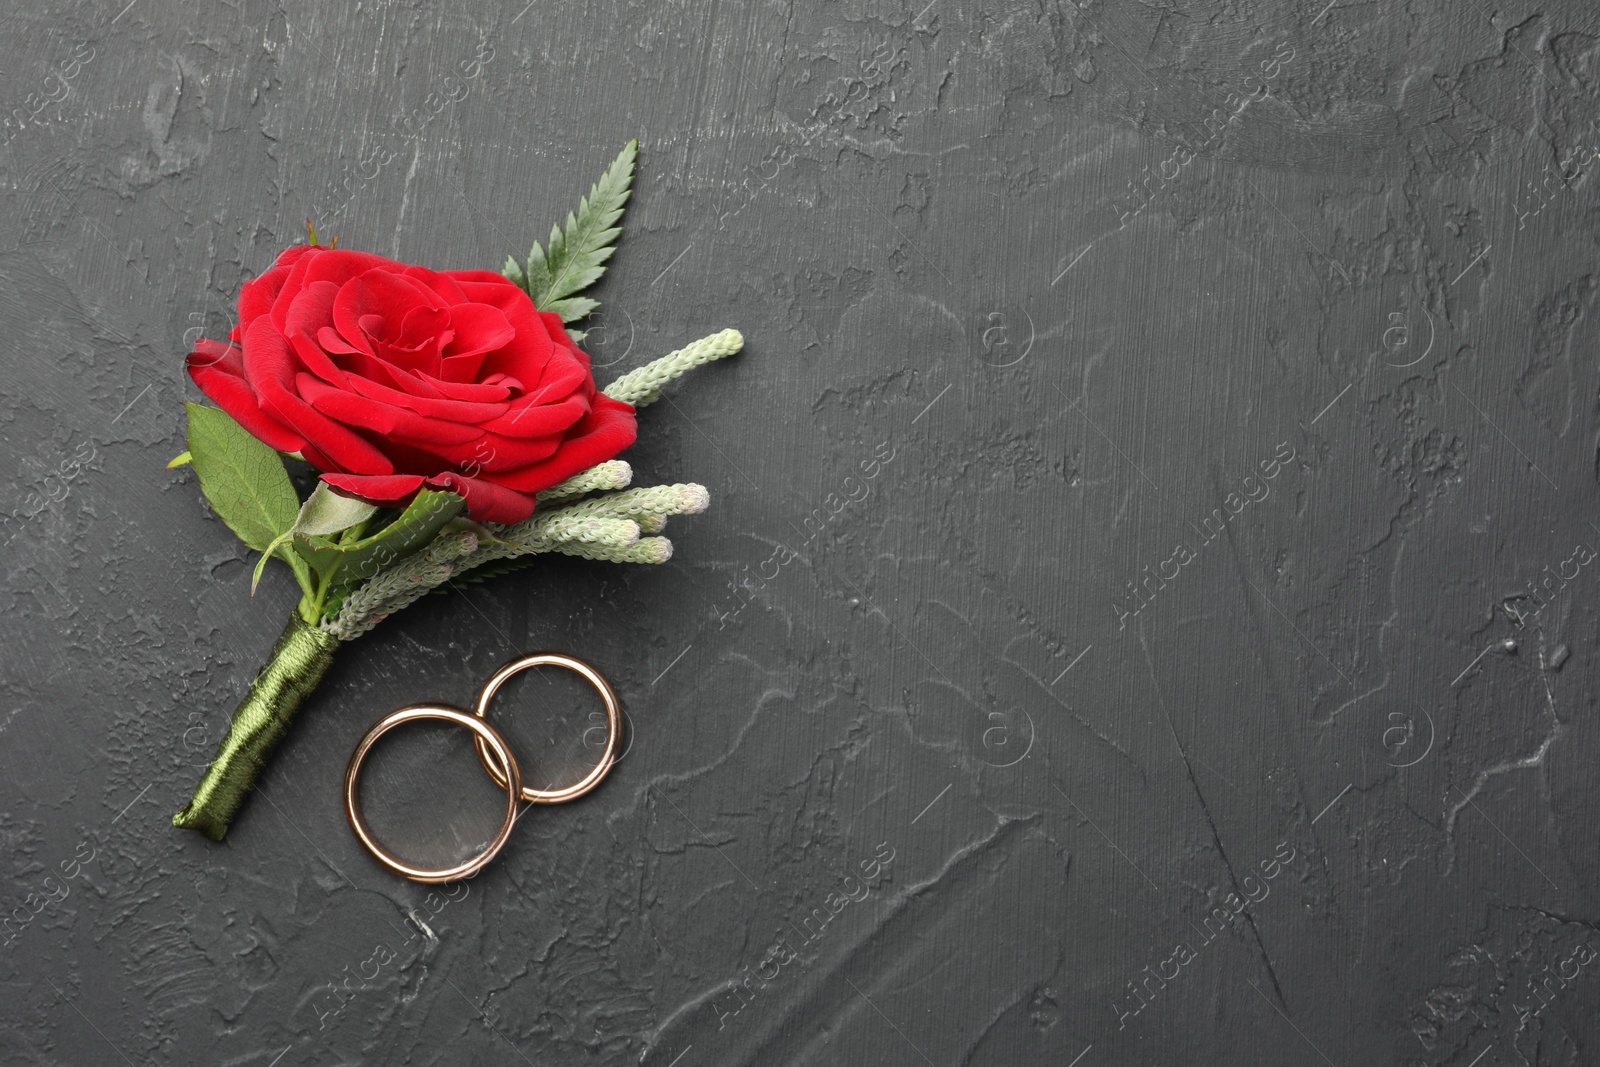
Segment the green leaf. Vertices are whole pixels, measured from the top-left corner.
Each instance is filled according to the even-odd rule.
[[[555,311],[560,307],[558,313],[562,315],[563,322],[573,322],[582,319],[595,309],[600,306],[600,302],[591,298],[575,296],[559,301],[556,307],[545,309]]]
[[[291,541],[294,551],[320,575],[326,577],[336,573],[341,583],[369,577],[385,566],[412,554],[429,543],[445,524],[452,520],[463,510],[464,500],[456,494],[425,489],[418,493],[409,506],[390,523],[369,536],[350,542],[337,542],[326,536],[298,531],[294,532]]]
[[[375,505],[339,493],[326,483],[319,481],[315,489],[301,507],[291,532],[318,535],[330,535],[339,533],[367,520],[379,510]]]
[[[279,454],[249,433],[222,410],[187,402],[189,452],[202,490],[214,511],[248,546],[262,552],[297,520],[299,502]]]
[[[291,564],[298,562],[298,558],[292,558],[283,546],[296,534],[327,536],[340,533],[363,523],[379,510],[375,505],[339,494],[324,482],[318,482],[316,488],[301,507],[297,519],[291,528],[278,535],[264,551],[252,575],[251,595],[254,595],[267,559],[279,553]]]
[[[514,256],[508,255],[505,265],[502,269],[502,274],[519,286],[526,290],[528,286],[526,275]]]
[[[622,230],[618,224],[630,194],[638,141],[632,139],[581,201],[576,213],[568,212],[564,229],[552,226],[548,251],[537,243],[531,248],[525,270],[518,269],[513,258],[503,272],[526,290],[539,310],[557,313],[565,323],[573,322],[592,312],[599,302],[586,298],[572,297],[602,277]]]
[[[291,532],[286,531],[275,538],[262,552],[253,571],[250,589],[250,595],[253,597],[257,589],[267,561],[279,552],[280,547],[291,537]]]
[[[191,463],[192,457],[190,451],[184,451],[167,463],[165,469],[171,470]]]

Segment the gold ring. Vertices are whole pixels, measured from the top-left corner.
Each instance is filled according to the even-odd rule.
[[[549,665],[567,668],[584,677],[599,693],[605,705],[607,720],[607,736],[604,750],[598,763],[579,781],[562,789],[540,790],[524,787],[520,789],[520,798],[528,802],[550,804],[571,801],[592,790],[607,774],[614,762],[622,727],[620,703],[610,685],[593,667],[574,657],[558,653],[537,653],[512,660],[497,671],[485,684],[473,712],[480,720],[486,720],[488,706],[500,687],[514,675],[535,666]],[[480,760],[491,778],[502,787],[508,786],[504,771],[491,762],[484,738],[480,736],[475,741]]]
[[[378,721],[359,743],[352,756],[345,775],[344,797],[346,814],[353,831],[381,863],[407,878],[424,883],[441,883],[463,878],[474,873],[490,862],[506,843],[516,820],[518,795],[521,781],[520,769],[503,737],[482,718],[447,705],[413,705],[393,712]],[[491,766],[485,753],[491,750],[500,762],[495,779],[507,792],[506,812],[499,830],[484,852],[465,862],[446,869],[417,868],[407,864],[381,846],[373,837],[361,815],[357,798],[358,773],[369,750],[382,735],[400,724],[419,720],[442,720],[456,723],[473,731],[479,751],[487,766]]]

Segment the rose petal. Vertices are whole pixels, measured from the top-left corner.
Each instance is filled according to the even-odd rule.
[[[485,403],[420,396],[412,394],[358,377],[351,377],[348,381],[349,388],[363,397],[412,410],[422,415],[467,424],[478,424],[501,415],[511,407],[507,402]]]
[[[374,269],[390,273],[400,273],[406,269],[406,265],[379,255],[347,249],[323,249],[322,253],[306,264],[307,270],[304,276],[304,284],[308,285],[324,279],[342,285]]]
[[[501,309],[516,332],[514,340],[486,356],[477,373],[477,381],[497,373],[514,376],[525,382],[538,383],[553,360],[570,363],[575,361],[552,340],[543,320],[524,293],[523,298],[521,302],[511,301]],[[553,319],[559,324],[559,317],[551,315]]]
[[[335,328],[328,326],[318,328],[317,337],[318,344],[327,352],[341,354],[359,354],[370,355],[349,344]]]
[[[396,330],[377,349],[379,356],[410,370],[430,370],[438,368],[441,350],[455,337],[451,325],[451,311],[445,308],[415,307],[405,313]]]
[[[538,312],[539,316],[552,342],[558,346],[564,348],[587,368],[590,363],[589,357],[577,344],[567,332],[564,324],[558,315],[550,312]]]
[[[593,409],[570,431],[557,452],[547,460],[507,474],[494,474],[493,480],[506,487],[525,492],[536,492],[554,485],[578,472],[615,456],[634,442],[637,430],[634,407],[597,392],[593,399]]]
[[[407,277],[426,286],[436,293],[443,304],[450,305],[467,303],[470,299],[450,275],[455,272],[447,271],[443,272],[435,271],[419,266],[412,265],[405,268],[402,273]]]
[[[323,379],[336,385],[343,385],[347,380],[345,373],[337,367],[317,340],[331,321],[332,304],[339,290],[334,283],[324,281],[313,284],[292,297],[285,318],[285,335],[306,367]]]
[[[467,289],[469,283],[507,289],[517,292],[524,292],[520,286],[498,272],[484,269],[454,269],[435,272],[438,274],[460,285],[463,290]]]
[[[298,452],[304,445],[303,437],[262,411],[256,395],[244,378],[242,355],[238,348],[201,338],[188,358],[187,367],[189,374],[201,391],[251,434],[277,451]]]
[[[360,353],[351,353],[341,357],[341,363],[350,375],[362,377],[369,381],[382,385],[387,385],[406,393],[424,396],[444,396],[431,383],[416,372],[395,365],[379,357]]]
[[[538,438],[510,438],[493,434],[485,434],[475,440],[459,444],[427,446],[427,458],[419,460],[412,469],[423,469],[427,467],[448,467],[460,470],[500,474],[509,474],[551,457],[562,444],[562,434],[556,433]]]
[[[400,265],[381,256],[348,250],[317,248],[314,254],[306,254],[295,263],[284,286],[284,293],[291,297],[302,289],[321,281],[330,281],[340,285],[369,270],[384,267],[400,269]],[[272,318],[274,324],[281,332],[285,324],[286,304],[281,295],[273,304]]]
[[[532,299],[522,287],[493,272],[479,271],[458,271],[452,273],[469,301],[486,304],[495,307],[511,318],[520,311],[536,314]],[[478,277],[464,277],[472,274]]]
[[[512,490],[484,479],[471,477],[453,472],[445,472],[427,479],[426,484],[433,488],[443,489],[457,493],[464,497],[468,518],[483,522],[510,523],[521,522],[533,514],[535,507],[534,496]]]
[[[520,389],[520,382],[500,376],[498,381],[487,380],[479,383],[459,383],[447,382],[423,372],[416,372],[415,377],[441,395],[454,399],[478,402],[496,402],[510,398],[514,389]]]
[[[389,340],[393,331],[397,333],[408,311],[416,307],[437,306],[437,298],[431,291],[385,269],[372,269],[343,284],[333,304],[333,323],[348,344],[368,354],[375,352],[368,338]],[[384,325],[378,326],[373,316],[380,317]]]
[[[424,475],[358,475],[339,473],[323,473],[320,479],[340,491],[376,505],[385,506],[397,506],[406,502],[420,489],[424,482]]]
[[[294,430],[336,469],[356,474],[390,474],[395,469],[385,455],[364,438],[315,410],[293,391],[299,367],[288,343],[267,318],[258,318],[249,326],[244,347],[244,366],[246,379],[258,398],[263,410]],[[306,373],[302,380],[319,381]]]
[[[414,307],[407,311],[401,321],[401,326],[395,338],[395,343],[410,348],[415,348],[428,341],[455,335],[452,321],[454,309],[447,307]]]
[[[442,381],[454,384],[471,384],[480,379],[479,370],[486,354],[480,353],[475,355],[452,357],[448,357],[441,360],[436,376]]]
[[[547,362],[542,373],[528,394],[531,403],[552,403],[576,391],[592,389],[591,378],[587,368],[558,353]]]
[[[323,249],[309,245],[295,245],[284,249],[279,255],[271,268],[241,286],[238,307],[241,325],[247,326],[253,319],[269,312],[277,296],[281,293],[297,262],[306,256]]]
[[[541,437],[567,430],[584,417],[591,408],[588,398],[576,391],[556,403],[542,404],[523,398],[514,399],[509,410],[504,415],[482,422],[482,428],[486,431],[503,435],[509,438],[524,438]]]
[[[422,373],[385,365],[386,375],[385,379],[367,379],[375,384],[393,383],[393,388],[407,395],[433,399],[462,399],[448,396],[437,387],[435,380]]]
[[[515,335],[515,331],[503,312],[491,305],[475,303],[462,303],[449,308],[449,320],[455,336],[444,353],[447,357],[461,357],[477,355],[495,350],[509,343]]]
[[[239,347],[208,339],[202,338],[196,342],[193,350],[186,359],[191,376],[197,368],[206,369],[220,369],[233,374],[237,377],[243,377],[243,353]]]
[[[422,416],[416,412],[345,392],[330,386],[311,375],[302,373],[296,377],[296,386],[302,397],[317,411],[345,425],[368,430],[388,438],[397,437],[424,444],[460,444],[483,436],[478,426]]]

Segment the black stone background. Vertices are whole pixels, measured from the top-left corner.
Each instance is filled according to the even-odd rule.
[[[1582,1],[1036,2],[580,3],[26,1],[0,13],[4,579],[0,781],[6,943],[0,949],[0,1061],[9,1064],[962,1064],[1560,1065],[1600,1063],[1595,677],[1597,183],[1600,10]],[[497,267],[563,215],[628,138],[639,137],[641,169],[592,348],[600,382],[726,325],[748,337],[743,355],[698,372],[642,415],[636,482],[704,482],[712,509],[668,525],[678,554],[661,568],[562,560],[426,601],[345,649],[224,845],[169,826],[295,599],[281,567],[249,598],[250,554],[205,510],[191,472],[162,469],[182,446],[186,343],[227,331],[238,288],[314,220],[343,244],[441,267]],[[633,723],[627,757],[588,800],[529,812],[494,865],[447,893],[397,879],[375,865],[344,824],[338,782],[356,738],[384,711],[421,699],[465,702],[499,662],[538,647],[578,653],[613,678]],[[381,749],[365,796],[382,833],[423,861],[468,854],[495,823],[495,796],[460,733],[415,729]],[[499,713],[535,781],[569,780],[592,754],[594,698],[559,676],[521,686]],[[1202,520],[1237,510],[1208,541]]]

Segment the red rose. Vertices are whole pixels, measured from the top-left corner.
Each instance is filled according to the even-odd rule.
[[[460,493],[470,518],[515,523],[534,512],[534,493],[621,452],[636,439],[634,408],[596,391],[587,355],[570,340],[557,314],[538,312],[525,290],[497,273],[479,270],[434,271],[366,253],[312,246],[286,248],[269,271],[241,286],[233,345],[202,339],[188,358],[189,374],[203,392],[255,436],[279,451],[301,454],[334,488],[377,505],[401,505],[424,486]]]

